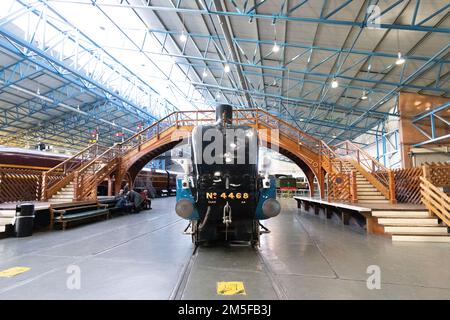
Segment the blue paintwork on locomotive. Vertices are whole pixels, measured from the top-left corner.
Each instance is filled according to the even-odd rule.
[[[198,220],[200,217],[195,205],[195,200],[190,188],[182,188],[183,178],[177,178],[176,181],[176,198],[177,202],[182,199],[187,199],[192,202],[194,206],[194,210],[192,214],[187,218],[190,220]]]
[[[276,199],[276,182],[275,178],[270,177],[270,188],[264,188],[260,190],[258,202],[255,215],[255,219],[260,220],[264,220],[268,218],[263,215],[262,208],[264,201],[270,198]],[[177,178],[176,185],[177,189],[176,196],[176,200],[178,201],[182,199],[187,199],[193,203],[194,207],[194,211],[188,219],[191,220],[198,220],[200,217],[198,211],[195,207],[195,200],[190,188],[182,188],[183,178]]]
[[[261,189],[259,193],[259,197],[257,206],[256,211],[255,218],[259,220],[263,220],[268,218],[263,215],[263,211],[262,208],[264,201],[270,198],[272,198],[276,199],[276,182],[275,178],[271,177],[270,178],[270,187]]]

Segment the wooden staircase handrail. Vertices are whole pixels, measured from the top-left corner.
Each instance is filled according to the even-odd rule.
[[[67,163],[74,160],[77,157],[84,153],[91,148],[97,145],[97,143],[95,143],[89,145],[74,155],[72,157],[68,158],[54,167],[46,171],[46,174],[52,173],[52,172],[57,170],[64,166]],[[63,171],[65,171],[64,169]]]
[[[124,141],[116,144],[110,147],[77,170],[74,175],[75,185],[75,198],[78,199],[84,191],[82,190],[91,188],[97,177],[97,173],[104,171],[102,167],[98,172],[94,169],[91,175],[85,173],[87,170],[97,163],[101,162],[108,166],[119,157],[123,157],[130,151],[134,150],[151,139],[157,137],[166,130],[174,126],[178,127],[184,125],[198,124],[206,122],[215,121],[215,117],[210,117],[216,113],[212,110],[181,111],[173,112],[136,133]],[[258,109],[235,109],[232,114],[236,115],[233,120],[237,123],[246,123],[250,122],[257,127],[261,124],[271,129],[279,129],[281,133],[285,133],[290,136],[297,134],[299,139],[310,149],[314,151],[312,145],[319,145],[320,140],[309,135],[281,119],[264,110]],[[108,157],[113,151],[118,153]],[[86,184],[85,188],[79,184]]]
[[[345,145],[349,145],[351,146],[362,154],[371,161],[378,167],[382,169],[383,170],[387,171],[391,170],[370,155],[364,150],[351,141],[350,140],[346,140],[334,146],[336,149],[345,144]]]
[[[117,144],[114,145],[108,148],[102,153],[90,161],[88,163],[78,170],[77,169],[78,174],[79,174],[85,171],[93,164],[97,162],[112,150],[114,150],[117,146]]]
[[[421,188],[422,202],[426,207],[429,211],[429,213],[435,215],[448,227],[450,227],[450,197],[434,185],[425,177],[421,176],[420,178],[421,182],[420,186]]]
[[[123,142],[117,144],[120,146],[124,146],[128,144],[137,138],[153,128],[158,127],[159,124],[163,123],[168,120],[175,115],[176,121],[189,121],[196,122],[213,121],[216,119],[206,118],[199,118],[198,115],[201,114],[214,114],[215,110],[198,110],[196,111],[179,111],[173,112],[169,114],[161,119],[153,123],[149,126],[136,133]],[[232,113],[240,114],[244,116],[250,113],[256,113],[256,117],[246,117],[233,119],[238,121],[249,120],[254,119],[255,122],[260,119],[260,113],[266,116],[296,132],[307,139],[312,141],[317,145],[320,141],[320,140],[302,131],[283,120],[278,118],[277,117],[262,109],[255,108],[253,109],[234,109]],[[181,115],[188,115],[190,114],[196,114],[195,118],[182,119]]]
[[[89,145],[74,155],[65,160],[49,170],[42,173],[41,194],[41,199],[46,200],[53,196],[71,180],[73,179],[74,172],[84,163],[83,159],[76,159],[84,154],[94,148],[98,148],[100,146],[96,143]],[[74,164],[67,169],[66,164]]]

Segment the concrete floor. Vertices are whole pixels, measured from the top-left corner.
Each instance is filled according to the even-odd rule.
[[[387,237],[366,235],[351,228],[310,215],[298,213],[294,200],[283,200],[283,211],[280,216],[265,223],[273,232],[263,235],[260,251],[245,247],[201,247],[192,259],[193,246],[189,237],[181,234],[187,223],[179,219],[173,211],[175,198],[154,200],[153,210],[71,228],[66,231],[39,232],[28,238],[11,238],[0,240],[0,270],[18,266],[31,267],[29,271],[10,278],[0,278],[0,300],[7,299],[167,299],[174,296],[184,299],[414,299],[450,299],[450,244],[426,243],[393,243]],[[243,281],[247,295],[219,296],[216,292],[217,281]],[[381,289],[368,290],[366,284],[368,265],[378,265],[381,269]],[[67,283],[71,276],[67,271],[70,265],[78,266],[81,273],[81,289],[68,289]],[[190,260],[192,268],[184,268]],[[182,277],[183,272],[189,276]]]

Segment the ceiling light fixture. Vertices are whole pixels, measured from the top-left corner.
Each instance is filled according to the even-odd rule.
[[[331,87],[334,88],[338,88],[339,84],[337,80],[334,78],[331,83]]]
[[[226,73],[230,72],[230,67],[227,63],[224,67],[224,69],[225,73]]]
[[[275,41],[274,44],[272,48],[272,52],[276,53],[280,51],[280,47]]]
[[[367,100],[368,98],[367,93],[366,95],[366,91],[363,91],[363,95],[361,96],[361,100]]]
[[[182,31],[182,33],[179,38],[181,40],[179,41],[185,42],[187,41],[187,37],[184,31]]]
[[[395,63],[396,65],[400,65],[404,64],[406,60],[403,57],[400,51],[398,53],[398,57]]]

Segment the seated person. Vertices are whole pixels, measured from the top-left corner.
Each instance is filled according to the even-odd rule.
[[[144,200],[144,208],[147,209],[152,209],[151,206],[151,198],[149,196],[147,188],[140,193],[140,194]]]
[[[115,197],[115,198],[117,201],[115,207],[118,208],[125,208],[126,204],[126,199],[123,188],[122,190],[121,188],[119,192]]]
[[[127,196],[127,200],[132,206],[132,211],[137,212],[138,212],[143,209],[144,201],[143,197],[137,192],[133,190],[132,190],[128,192]]]

